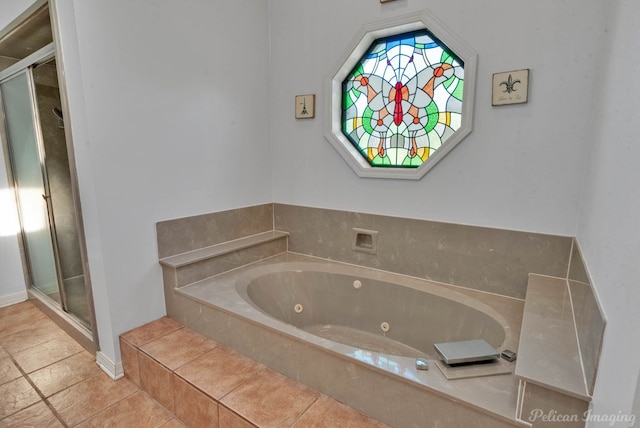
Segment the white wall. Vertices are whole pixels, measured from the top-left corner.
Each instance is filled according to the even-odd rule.
[[[423,0],[403,0],[387,4],[369,0],[328,0],[321,2],[309,0],[271,0],[272,50],[271,65],[274,198],[279,202],[556,234],[574,235],[586,151],[585,142],[589,137],[586,118],[592,103],[592,91],[600,77],[593,60],[600,54],[602,18],[605,2],[590,2],[588,9],[581,0],[532,2],[492,1],[464,1],[434,2]],[[322,112],[326,101],[324,82],[336,68],[336,61],[362,24],[381,18],[413,12],[427,8],[479,54],[474,131],[420,181],[359,179],[324,138],[322,113],[315,120],[295,120],[293,111],[295,94],[317,93],[317,111]],[[491,77],[494,72],[531,68],[530,102],[525,105],[491,108]]]
[[[616,415],[620,412],[627,415],[632,409],[634,394],[638,394],[640,365],[640,316],[638,310],[640,303],[640,288],[637,283],[640,276],[640,194],[637,187],[640,182],[640,146],[638,142],[640,127],[638,116],[640,109],[640,85],[635,77],[640,74],[640,52],[637,47],[640,36],[640,4],[634,0],[608,2],[612,12],[607,27],[607,54],[600,56],[599,64],[598,106],[595,111],[593,144],[589,148],[590,158],[586,174],[577,236],[607,319],[605,337],[595,391],[593,414]],[[615,426],[628,426],[622,422]]]
[[[103,298],[96,300],[96,313],[109,311],[113,336],[100,339],[103,352],[119,361],[117,334],[165,314],[155,236],[155,221],[262,203],[272,201],[268,138],[263,137],[268,127],[268,80],[265,74],[256,72],[254,67],[268,63],[267,3],[245,0],[221,3],[204,0],[176,1],[74,1],[81,82],[71,79],[68,84],[83,93],[86,118],[86,140],[78,142],[86,146],[77,162],[90,165],[96,218],[91,219],[100,238],[99,245],[89,249],[102,258],[103,278],[96,278]]]

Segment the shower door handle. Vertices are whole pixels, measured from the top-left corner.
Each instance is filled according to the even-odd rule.
[[[60,298],[59,302],[64,312],[68,312],[68,307],[66,293],[64,286],[64,281],[60,264],[60,253],[58,245],[57,235],[55,223],[53,216],[53,207],[51,194],[49,193],[48,189],[43,189],[46,193],[40,194],[45,202],[47,220],[49,227],[49,233],[50,235],[56,269],[56,274],[58,278],[58,291],[60,294]]]

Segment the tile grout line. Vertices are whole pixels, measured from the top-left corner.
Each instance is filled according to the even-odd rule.
[[[222,396],[219,399],[212,396],[189,380],[177,373],[177,370],[181,367],[189,363],[188,362],[175,369],[171,369],[161,362],[157,360],[154,356],[141,349],[141,346],[134,346],[138,352],[141,352],[171,372],[173,376],[177,377],[196,390],[208,397],[216,403],[218,407],[223,406],[243,420],[255,427],[259,428],[260,427],[243,416],[234,409],[228,406],[222,402],[223,399],[250,381],[250,377],[244,380]],[[324,395],[320,392],[317,397],[301,412],[289,426],[290,427],[294,426],[303,415]],[[268,369],[268,366],[263,366],[256,374]],[[213,349],[220,347],[226,347],[223,345],[218,343]],[[179,420],[180,420],[174,412],[174,416]],[[195,357],[192,361],[200,357]],[[219,410],[218,412],[218,419],[219,417]]]
[[[7,352],[8,357],[13,363],[19,371],[24,379],[25,379],[36,392],[40,398],[58,420],[65,428],[69,428],[69,426],[49,401],[48,399],[35,384],[19,364],[9,352]],[[79,423],[82,423],[88,420],[105,410],[112,407],[121,401],[127,399],[132,395],[139,391],[145,393],[145,392],[138,388],[135,389],[137,390],[123,397],[119,400],[104,408],[99,409],[97,412],[89,416]],[[54,393],[51,396],[55,395],[63,391],[88,380],[103,375],[101,372],[68,386],[61,390]],[[25,408],[21,409],[14,413],[5,417],[9,417],[18,413],[37,404],[38,403],[33,403]],[[61,361],[84,351],[84,350],[62,359]],[[44,368],[54,364],[53,363],[41,368]]]
[[[20,365],[16,361],[11,353],[7,352],[8,357],[20,372],[22,376],[30,385],[36,392],[40,398],[62,425],[67,428],[68,426],[61,416],[51,404],[48,400],[40,390],[30,378]],[[25,409],[23,409],[22,409],[12,414],[14,415]],[[31,407],[38,403],[35,403],[25,408]]]
[[[212,400],[216,403],[217,407],[223,406],[244,421],[250,424],[254,427],[259,428],[259,426],[255,424],[232,408],[223,403],[222,400],[243,385],[250,381],[250,378],[246,379],[218,399],[214,397],[176,372],[179,368],[200,357],[199,356],[183,364],[175,369],[171,369],[152,355],[143,350],[141,345],[138,346],[132,345],[138,352],[142,353],[166,369],[174,376],[182,380],[188,385]],[[206,352],[209,352],[219,347],[226,347],[218,342],[215,347]],[[263,366],[256,374],[268,369],[266,366]],[[176,419],[184,423],[173,411],[172,413]],[[296,420],[305,412],[309,409],[309,405]],[[150,343],[157,339],[154,339],[146,343]],[[183,327],[181,327],[188,330],[188,327]],[[146,393],[141,387],[140,390]],[[311,404],[315,403],[316,399]]]
[[[240,419],[251,425],[251,428],[260,428],[259,426],[250,421],[235,410],[228,407],[224,404],[214,399],[214,401],[216,401],[218,408],[218,425],[219,427],[220,419],[220,406],[224,407],[226,409],[232,413]]]
[[[108,406],[99,408],[96,412],[88,416],[84,419],[73,426],[77,426],[93,418],[104,411],[114,406],[122,401],[127,399],[138,392],[145,392],[136,386],[136,388],[133,392],[122,397]],[[92,376],[74,384],[64,389],[72,388],[71,387],[87,381],[94,378],[105,375],[103,373],[97,373],[96,375]],[[118,381],[109,378],[113,383]]]
[[[187,379],[178,374],[177,370],[200,357],[201,356],[196,357],[189,361],[174,369],[168,367],[154,356],[141,349],[143,345],[138,346],[132,345],[138,352],[142,353],[163,367],[173,375],[178,378],[197,391],[214,401],[219,409],[221,405],[248,423],[257,428],[259,427],[240,414],[234,409],[227,406],[226,404],[222,403],[223,398],[227,396],[249,381],[251,379],[246,379],[218,399],[214,397]],[[215,347],[206,352],[210,352],[219,347],[226,347],[218,342]],[[256,374],[268,369],[264,365]],[[177,415],[176,413],[172,412],[175,418],[183,422]],[[148,393],[141,388],[139,389],[145,393]],[[149,343],[157,339],[152,339]],[[182,327],[186,329],[188,327]]]
[[[122,401],[127,399],[139,392],[146,394],[145,392],[138,388],[130,394],[127,395],[118,400],[106,407],[101,408],[81,421],[75,424],[74,426],[80,425],[90,420],[101,413],[117,405]],[[96,375],[84,380],[92,379],[94,377],[102,375],[98,374]],[[112,382],[117,382],[116,380]]]
[[[136,344],[135,344],[130,340],[124,336],[127,332],[124,333],[119,336],[119,338],[126,342],[131,346],[137,349],[140,349],[144,346],[161,338],[180,330],[187,328],[183,325],[182,325],[174,330],[172,330],[167,332],[150,340],[145,341],[144,343]]]
[[[62,417],[53,406],[48,399],[32,380],[29,375],[20,365],[15,359],[13,355],[6,350],[8,357],[13,363],[19,371],[24,379],[25,379],[36,392],[40,398],[53,414],[65,428],[69,427]],[[50,397],[81,383],[93,378],[104,375],[101,373],[96,373],[96,374],[67,386],[61,390],[50,395]],[[50,366],[86,351],[82,350],[53,363],[44,366],[34,371],[34,372]],[[114,405],[123,399],[127,398],[134,393],[132,393],[112,404]],[[97,413],[86,418],[83,422],[96,415]],[[25,409],[21,409],[13,414],[14,415]],[[31,407],[38,403],[35,403],[25,408]],[[100,409],[98,413],[103,410],[105,409]]]
[[[35,392],[38,398],[35,402],[4,416],[0,420],[0,425],[4,419],[10,418],[26,410],[39,406],[41,402],[45,404],[55,419],[65,428],[69,428],[73,426],[66,422],[60,413],[59,413],[48,399],[66,390],[82,383],[88,380],[105,375],[100,372],[66,386],[62,389],[53,393],[47,398],[32,379],[30,375],[40,370],[87,351],[83,349],[66,356],[54,362],[51,362],[28,373],[25,370],[16,359],[17,355],[27,351],[31,352],[38,344],[12,353],[0,344],[0,350],[3,354],[3,358],[12,363],[21,375],[14,380],[24,379]],[[138,387],[134,391],[121,398],[107,407],[101,408],[95,413],[84,418],[80,423],[84,423],[103,411],[114,406],[120,402],[129,398],[133,395],[139,392],[152,399],[147,393]],[[23,330],[4,335],[2,337],[22,332]],[[178,419],[172,413],[172,418]],[[168,423],[171,419],[169,419],[163,423]],[[180,329],[185,327],[181,325]]]
[[[257,374],[270,368],[254,359],[261,367],[255,375],[244,380],[218,398],[210,394],[195,384],[189,379],[176,372],[180,369],[199,358],[216,349],[223,348],[236,352],[235,350],[217,341],[214,347],[172,369],[159,359],[154,353],[141,349],[147,344],[174,332],[170,332],[157,337],[143,344],[135,345],[121,335],[120,339],[135,350],[136,357],[143,355],[170,373],[172,386],[174,383],[173,379],[177,379],[183,382],[188,386],[214,403],[218,409],[217,422],[220,423],[220,409],[223,408],[253,428],[259,428],[261,427],[245,417],[234,408],[222,402],[225,398],[251,381]],[[321,398],[329,396],[317,390],[310,388],[318,394],[295,418],[291,423],[285,426],[290,428],[300,421]],[[162,405],[152,394],[144,389],[140,385],[139,389],[151,398]],[[176,420],[185,423],[177,414],[176,409],[173,411],[169,410]],[[277,373],[294,382],[304,385],[297,380],[274,370]],[[201,335],[200,333],[186,326],[181,327],[186,331],[190,331]],[[124,378],[129,378],[125,369]],[[361,413],[349,406],[346,406],[356,412]],[[142,383],[142,373],[140,373],[140,383]],[[175,408],[175,401],[176,397],[172,394]]]
[[[319,393],[317,397],[301,412],[289,426],[289,427],[293,427],[306,413],[322,396],[323,394],[318,391]]]

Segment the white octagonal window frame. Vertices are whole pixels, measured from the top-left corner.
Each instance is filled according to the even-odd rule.
[[[472,129],[476,73],[477,54],[463,41],[442,24],[438,19],[428,12],[422,12],[379,21],[363,26],[347,47],[337,64],[327,84],[327,103],[325,103],[325,137],[333,146],[359,177],[372,178],[420,179],[470,133]],[[398,167],[373,167],[342,132],[342,118],[343,82],[356,66],[375,40],[383,38],[424,29],[430,32],[464,62],[464,91],[463,95],[461,125],[423,164],[416,168]]]

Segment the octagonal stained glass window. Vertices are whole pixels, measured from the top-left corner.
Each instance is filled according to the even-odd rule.
[[[385,19],[364,25],[348,46],[328,86],[327,119],[325,137],[360,177],[419,179],[471,132],[477,54],[428,11],[424,11],[399,17]]]
[[[361,154],[374,167],[400,167],[415,168],[420,166],[451,136],[461,127],[462,106],[464,89],[464,62],[427,30],[420,30],[375,40],[343,82],[342,131]]]

